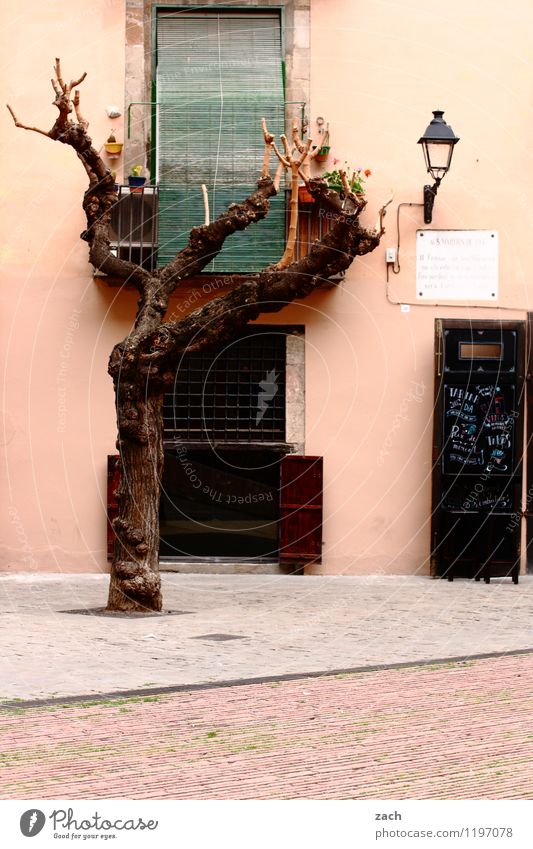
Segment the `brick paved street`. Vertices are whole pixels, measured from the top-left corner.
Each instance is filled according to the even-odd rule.
[[[64,610],[102,607],[105,603],[108,583],[107,575],[22,575],[0,577],[0,642],[2,654],[0,699],[45,697],[74,694],[98,694],[146,687],[169,686],[361,667],[533,648],[533,576],[522,576],[517,587],[508,580],[493,581],[490,585],[468,581],[449,582],[421,577],[382,576],[340,577],[253,575],[163,575],[165,607],[187,613],[159,618],[119,619],[67,614]],[[214,633],[240,638],[218,641],[210,638]]]
[[[245,685],[160,696],[35,709],[2,709],[0,718],[3,748],[0,794],[1,798],[266,799],[373,799],[533,799],[533,653],[509,657],[291,681]]]

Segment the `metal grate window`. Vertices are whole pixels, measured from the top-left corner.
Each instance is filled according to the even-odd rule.
[[[284,331],[254,331],[243,338],[230,343],[219,353],[192,353],[184,357],[176,374],[173,392],[166,394],[163,413],[165,440],[183,440],[197,442],[285,442],[285,361],[286,339]]]

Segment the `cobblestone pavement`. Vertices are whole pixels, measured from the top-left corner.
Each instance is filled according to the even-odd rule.
[[[78,704],[62,708],[0,709],[0,725],[4,741],[0,778],[1,798],[260,799],[407,799],[533,799],[533,654],[282,682],[220,687],[202,691]]]
[[[0,579],[0,649],[1,653],[0,698],[37,698],[73,694],[93,694],[149,687],[168,686],[351,668],[533,648],[533,576],[522,577],[517,587],[508,580],[494,580],[490,585],[458,580],[452,583],[421,577],[340,577],[253,575],[222,576],[170,574],[163,575],[165,606],[184,615],[131,619],[67,614],[60,611],[101,607],[106,603],[107,575],[26,575],[9,575]],[[213,640],[212,634],[231,636],[239,639]]]

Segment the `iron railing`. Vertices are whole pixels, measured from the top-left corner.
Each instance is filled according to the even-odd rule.
[[[118,257],[138,264],[150,271],[156,269],[158,244],[157,231],[158,186],[148,186],[136,188],[120,185],[118,189],[118,200],[112,210],[110,233],[111,248]],[[295,259],[300,259],[308,253],[314,241],[323,237],[330,230],[331,223],[325,211],[317,203],[309,204],[300,204]],[[286,195],[286,233],[289,225],[289,194],[287,190]]]
[[[112,208],[110,235],[111,246],[113,251],[119,258],[133,262],[140,265],[150,271],[155,270],[157,259],[157,210],[158,192],[157,187],[147,186],[133,188],[120,185],[117,190],[118,200]]]

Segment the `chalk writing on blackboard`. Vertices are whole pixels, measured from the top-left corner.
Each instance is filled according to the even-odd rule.
[[[484,482],[477,479],[478,483],[455,482],[445,494],[443,498],[443,505],[446,509],[464,512],[506,512],[512,510],[512,492],[509,488],[502,490],[501,486]]]
[[[444,391],[444,436],[443,471],[447,473],[466,472],[476,474],[484,471],[511,474],[514,438],[514,425],[516,417],[514,410],[514,387],[510,385],[486,385],[446,385]]]

